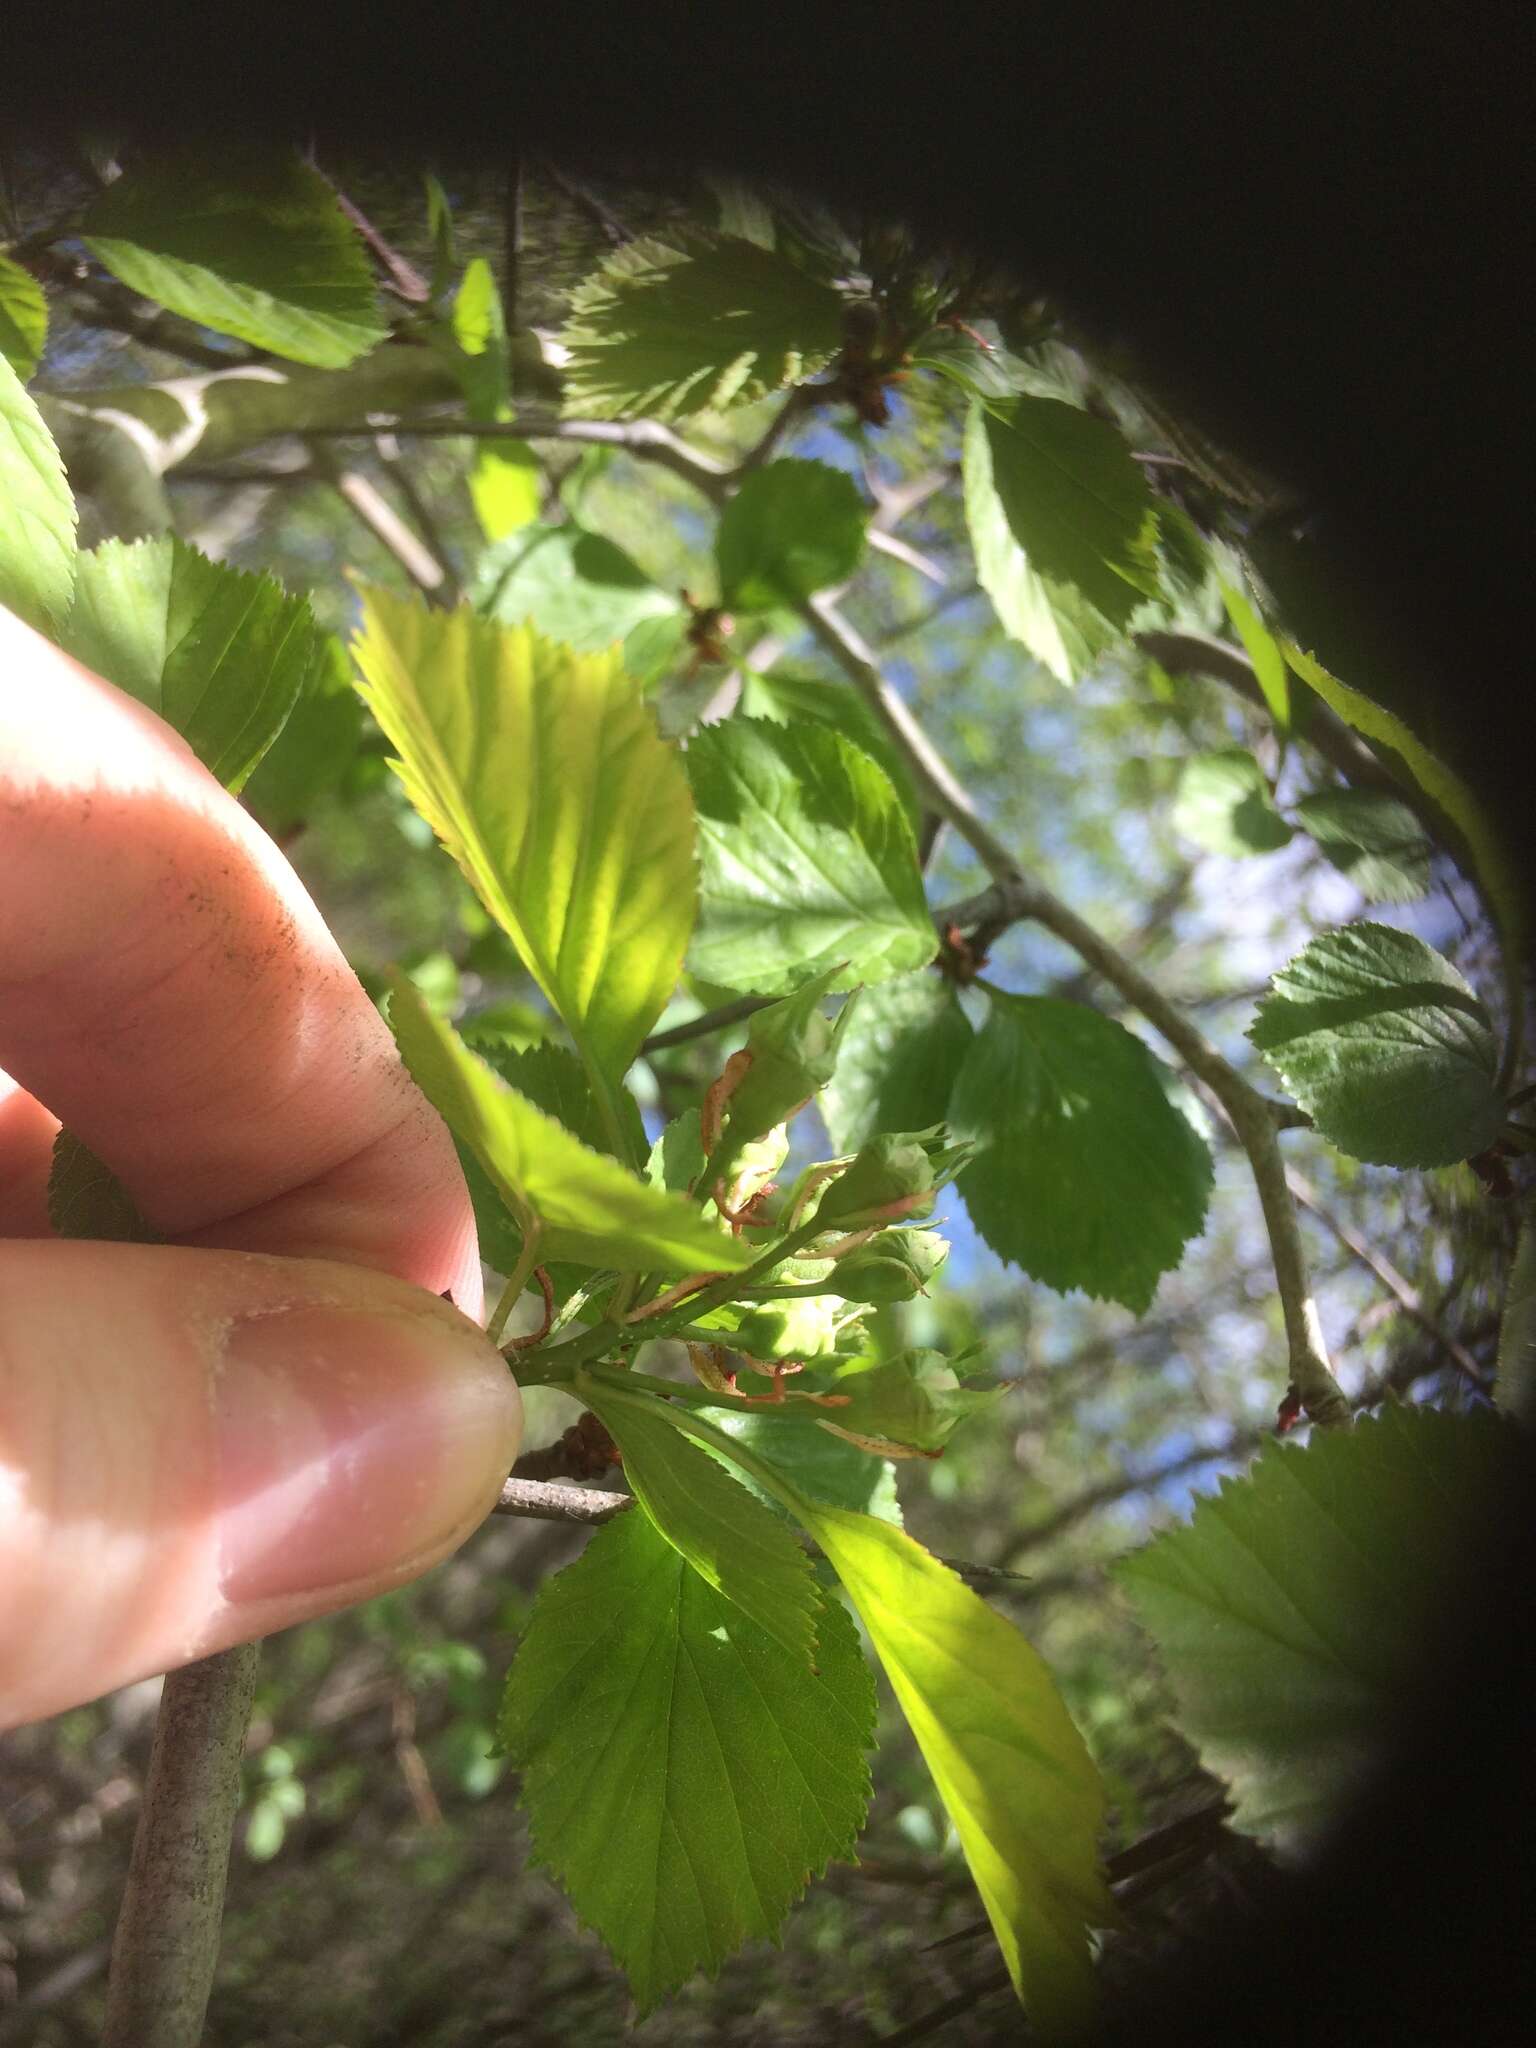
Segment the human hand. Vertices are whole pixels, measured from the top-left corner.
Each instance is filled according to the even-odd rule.
[[[284,857],[164,723],[0,608],[0,1348],[0,1729],[56,1712],[133,1680],[374,1595],[418,1575],[458,1546],[486,1514],[521,1440],[521,1403],[505,1364],[475,1324],[483,1299],[472,1211],[449,1136],[401,1067],[391,1038]],[[44,1193],[59,1119],[115,1171],[165,1246],[61,1241],[50,1234]]]

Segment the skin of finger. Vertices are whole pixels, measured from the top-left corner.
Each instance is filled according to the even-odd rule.
[[[57,1120],[9,1076],[0,1071],[0,1238],[50,1235],[46,1196],[54,1140],[59,1127]]]
[[[0,1063],[118,1173],[149,1222],[168,1239],[357,1260],[410,1278],[477,1314],[483,1301],[471,1210],[452,1142],[403,1069],[390,1036],[286,860],[163,722],[0,609]]]
[[[0,1245],[0,1728],[41,1717],[208,1653],[371,1597],[416,1576],[456,1548],[487,1514],[520,1440],[521,1404],[503,1362],[476,1326],[420,1289],[353,1266],[176,1248],[56,1242]],[[218,1428],[219,1383],[244,1328],[283,1331],[283,1310],[382,1309],[390,1323],[436,1326],[437,1349],[411,1349],[400,1399],[413,1416],[411,1439],[371,1470],[387,1488],[376,1501],[352,1474],[352,1496],[371,1499],[368,1526],[341,1529],[303,1587],[229,1600],[221,1585],[221,1545],[231,1512],[259,1526],[268,1504],[238,1452],[232,1466]],[[303,1487],[316,1456],[313,1417],[294,1399],[272,1491]],[[450,1399],[436,1399],[431,1374],[459,1374]],[[357,1376],[376,1368],[378,1354],[356,1359]],[[314,1491],[330,1487],[322,1461]]]

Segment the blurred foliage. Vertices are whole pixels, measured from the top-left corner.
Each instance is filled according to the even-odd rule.
[[[210,2044],[293,2048],[549,2044],[873,2041],[987,1973],[987,1945],[927,1946],[980,1916],[954,1842],[901,1718],[883,1695],[874,1810],[858,1868],[839,1866],[790,1919],[781,1950],[759,1942],[631,2033],[621,1979],[548,1882],[524,1868],[524,1830],[488,1741],[498,1692],[536,1588],[582,1541],[563,1528],[493,1520],[452,1560],[401,1593],[272,1639],[263,1658]],[[1220,1141],[1210,1226],[1143,1316],[1021,1284],[946,1206],[955,1253],[932,1296],[882,1312],[888,1344],[980,1345],[1009,1391],[936,1462],[905,1461],[898,1484],[907,1526],[937,1554],[1028,1575],[990,1587],[1049,1662],[1111,1788],[1114,1850],[1162,1819],[1201,1785],[1187,1750],[1161,1724],[1170,1698],[1105,1567],[1254,1453],[1283,1392],[1279,1315],[1244,1162]],[[844,604],[999,836],[1181,1001],[1234,1060],[1264,980],[1317,929],[1358,913],[1360,896],[1304,837],[1251,859],[1189,858],[1173,824],[1177,778],[1189,753],[1241,746],[1277,767],[1265,719],[1220,684],[1125,661],[1100,667],[1070,694],[1008,638],[968,576],[956,404],[935,378],[915,377],[893,399],[888,427],[814,413],[793,426],[779,450],[835,463],[882,495],[942,473],[899,534],[932,571],[878,556]],[[58,2048],[93,2039],[157,1694],[152,1682],[7,1738],[0,1761],[0,2039]],[[286,850],[372,994],[400,961],[436,1007],[463,1020],[500,1010],[534,1036],[545,1005],[388,773],[371,725],[346,779],[282,835]],[[1292,1155],[1333,1217],[1386,1256],[1491,1377],[1512,1222],[1464,1167],[1406,1176],[1354,1164],[1300,1131]],[[311,593],[322,625],[347,632],[356,609],[347,569],[405,591],[403,572],[323,478],[172,480],[179,531],[209,553]],[[643,165],[589,193],[540,165],[525,174],[518,325],[555,328],[571,291],[612,245],[605,215],[635,234],[715,213],[709,192],[658,188]],[[577,511],[666,588],[710,591],[709,522],[685,483],[624,454],[543,445],[545,519]],[[1468,1399],[1441,1346],[1324,1226],[1307,1217],[1325,1327],[1349,1392],[1386,1377],[1418,1398]],[[462,580],[479,546],[462,442],[402,439],[396,450],[358,443],[346,457],[390,501],[425,513]],[[65,289],[56,293],[42,380],[56,389],[175,373],[186,365],[97,324]],[[337,159],[323,166],[399,252],[430,275],[434,248],[417,170]],[[1490,937],[1463,912],[1466,890],[1440,860],[1424,902],[1375,913],[1431,939],[1485,995],[1496,982]],[[1140,1029],[1047,933],[1020,925],[997,942],[988,972],[1007,989],[1085,996]],[[503,259],[502,173],[438,163],[454,211],[458,258]],[[698,1100],[742,1030],[659,1052],[638,1074],[641,1095],[673,1113]],[[22,225],[51,217],[90,186],[68,166],[23,153],[8,183]],[[789,621],[766,620],[738,643],[758,667],[778,653],[807,675],[830,673]],[[762,433],[773,402],[698,422],[697,445],[728,462]],[[972,855],[943,833],[929,868],[933,900],[947,903],[981,886]],[[575,1414],[561,1395],[529,1397],[530,1446],[554,1440]],[[1328,782],[1296,747],[1280,765],[1280,802]],[[946,2042],[994,2039],[998,1994],[944,2031]],[[801,1129],[789,1171],[822,1142]]]

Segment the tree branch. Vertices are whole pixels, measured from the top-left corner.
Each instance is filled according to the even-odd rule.
[[[635,1505],[634,1495],[562,1483],[508,1477],[492,1512],[501,1515],[590,1526],[605,1523]]]
[[[767,1007],[776,999],[762,996],[744,996],[684,1023],[653,1034],[641,1043],[640,1053],[646,1055],[726,1029]]]
[[[332,486],[361,523],[388,552],[427,599],[438,606],[454,603],[457,595],[445,589],[445,570],[430,548],[414,534],[367,477],[355,469],[343,468],[324,446],[315,447],[313,458],[315,472]]]
[[[1327,1208],[1315,1189],[1297,1170],[1287,1169],[1286,1179],[1292,1197],[1316,1217],[1346,1250],[1387,1288],[1405,1313],[1443,1350],[1470,1383],[1485,1393],[1489,1388],[1488,1377],[1462,1343],[1441,1327],[1425,1307],[1418,1289],[1386,1258]]]
[[[259,1646],[248,1643],[195,1663],[166,1676],[126,1889],[114,1936],[103,2048],[198,2048],[215,1967],[233,1824],[238,1809],[240,1764],[256,1676]]]

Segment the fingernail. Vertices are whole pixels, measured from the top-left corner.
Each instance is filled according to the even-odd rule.
[[[504,1362],[480,1332],[438,1314],[387,1313],[335,1307],[303,1307],[239,1321],[229,1333],[215,1387],[220,1573],[223,1594],[232,1604],[306,1595],[377,1579],[398,1579],[466,1536],[488,1510],[517,1450],[521,1404]]]

